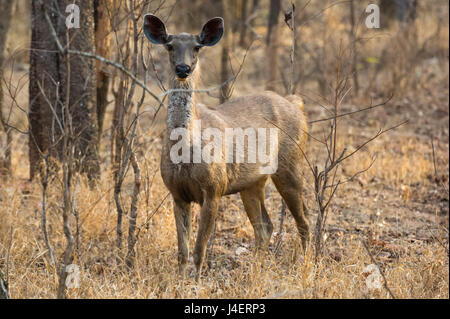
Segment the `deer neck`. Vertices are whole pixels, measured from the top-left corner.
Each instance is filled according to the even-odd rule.
[[[189,130],[193,130],[193,122],[197,119],[196,102],[196,96],[195,92],[196,87],[195,82],[195,74],[184,81],[179,81],[173,77],[170,88],[172,91],[169,96],[169,100],[167,122],[167,127],[169,131],[178,128],[185,128]]]

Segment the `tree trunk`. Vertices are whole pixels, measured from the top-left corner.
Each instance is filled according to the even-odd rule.
[[[108,11],[113,9],[113,5],[112,0],[94,0],[95,34],[95,40],[96,54],[109,60],[110,55],[111,39],[111,24],[110,22],[111,18],[108,14]],[[108,104],[107,99],[111,78],[104,65],[99,61],[96,62],[97,72],[97,109],[98,131],[98,139],[100,144],[100,142],[102,135],[104,120],[107,104]]]
[[[229,57],[231,52],[232,40],[232,28],[230,24],[225,28],[224,39],[222,46],[221,63],[221,83],[224,83],[230,79],[231,75],[229,64],[230,62]],[[231,87],[230,83],[228,83],[224,85],[223,84],[221,92],[220,101],[221,104],[225,102],[230,98],[231,92]],[[227,5],[226,0],[222,0],[222,16],[225,22],[231,20],[230,17],[228,3]]]
[[[253,0],[252,3],[251,10],[249,16],[250,17],[252,17],[252,21],[249,21],[249,23],[252,27],[253,26],[255,25],[251,22],[254,20],[254,17],[253,17],[258,9],[259,5],[259,0]],[[255,37],[255,33],[253,32],[251,32],[250,39],[250,41],[254,41]]]
[[[5,47],[7,36],[9,30],[12,13],[13,1],[7,0],[0,0],[0,6],[2,10],[0,14],[0,124],[3,130],[6,135],[6,144],[4,154],[4,159],[0,158],[0,175],[9,175],[11,168],[11,149],[12,135],[11,128],[7,127],[3,112],[3,74]]]
[[[416,16],[416,12],[418,3],[418,0],[380,0],[381,22],[381,28],[387,28],[391,26],[392,21],[396,20],[405,23],[407,23],[415,20]]]
[[[32,1],[32,35],[30,65],[30,104],[29,108],[30,130],[30,179],[34,178],[41,164],[42,154],[49,154],[53,159],[62,160],[62,138],[66,124],[70,126],[72,136],[75,140],[75,157],[80,171],[87,174],[90,179],[97,177],[100,170],[98,156],[98,129],[96,95],[96,68],[94,60],[84,58],[78,55],[66,55],[59,52],[52,32],[54,31],[64,48],[67,44],[70,49],[93,53],[95,49],[94,10],[93,2],[86,2],[79,0],[55,0],[50,3],[38,1]],[[65,8],[70,4],[77,4],[80,9],[80,28],[67,29],[66,24],[66,17]],[[69,109],[70,118],[66,118],[63,111],[66,105]],[[51,28],[46,18],[46,13],[52,24]]]
[[[242,0],[241,15],[241,28],[239,45],[244,48],[247,46],[247,40],[246,42],[247,36],[247,27],[246,25],[247,15],[248,1],[246,0]]]
[[[350,37],[352,44],[352,69],[353,81],[354,91],[357,96],[359,92],[359,83],[357,66],[358,60],[358,52],[356,32],[357,28],[356,24],[356,20],[355,5],[356,5],[355,0],[350,0],[350,12],[351,24]]]
[[[53,104],[56,100],[58,89],[56,85],[59,80],[58,68],[60,57],[58,53],[56,44],[52,37],[49,26],[45,18],[43,5],[38,1],[32,1],[31,25],[32,31],[31,37],[29,95],[29,147],[30,179],[34,179],[42,168],[42,159],[41,152],[46,154],[51,150],[50,145],[54,143],[56,136],[62,134],[60,128],[52,125],[55,121],[48,103],[46,99]],[[56,25],[55,16],[50,16],[53,25]],[[40,89],[41,87],[46,96],[41,93]]]
[[[270,0],[270,10],[268,24],[268,30],[266,42],[267,42],[267,48],[269,61],[268,62],[268,76],[266,84],[266,89],[276,91],[278,79],[279,79],[278,60],[278,38],[279,18],[281,7],[281,0]]]

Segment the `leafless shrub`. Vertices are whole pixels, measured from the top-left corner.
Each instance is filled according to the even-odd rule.
[[[359,145],[355,147],[352,151],[348,151],[348,147],[339,150],[338,146],[340,137],[338,131],[339,120],[343,117],[370,110],[377,107],[384,106],[391,100],[392,96],[384,102],[351,112],[347,113],[340,112],[341,106],[352,88],[350,84],[351,70],[351,64],[346,63],[347,59],[344,53],[346,51],[341,48],[336,59],[334,81],[330,85],[333,89],[333,94],[330,99],[322,98],[326,103],[318,102],[331,116],[327,118],[313,120],[308,123],[313,124],[322,122],[330,124],[324,128],[324,137],[323,139],[309,135],[311,142],[315,142],[321,145],[326,157],[323,163],[313,163],[298,143],[297,145],[301,150],[313,179],[313,191],[318,213],[315,224],[313,237],[314,237],[313,243],[316,260],[324,254],[325,247],[323,238],[329,213],[329,208],[338,189],[342,184],[353,181],[359,175],[369,170],[375,161],[374,157],[368,167],[363,170],[357,172],[349,178],[344,179],[339,172],[345,162],[350,159],[370,143],[382,135],[406,123],[404,122],[387,129],[381,129],[370,138],[364,141]],[[288,133],[278,127],[283,133],[288,135]]]
[[[338,189],[342,184],[353,181],[355,177],[370,169],[375,159],[373,158],[369,166],[363,170],[357,172],[349,178],[343,179],[339,175],[339,170],[343,163],[360,151],[367,145],[383,134],[391,130],[396,128],[404,123],[385,129],[381,129],[374,135],[357,146],[350,153],[347,146],[343,149],[338,149],[338,138],[339,140],[338,127],[340,118],[350,114],[343,114],[339,111],[342,104],[348,94],[352,88],[349,84],[351,72],[346,71],[345,58],[342,50],[337,58],[335,80],[333,84],[334,92],[330,103],[331,108],[324,107],[333,115],[328,119],[330,124],[327,129],[326,138],[322,140],[314,138],[314,141],[318,142],[323,145],[324,150],[327,155],[325,160],[320,169],[318,164],[313,164],[307,159],[308,165],[313,175],[314,187],[314,194],[318,210],[318,213],[315,225],[314,234],[315,257],[317,258],[324,253],[324,248],[323,237],[328,215],[329,207]],[[387,104],[389,99],[376,106],[383,106]],[[368,110],[367,108],[358,111]],[[372,104],[369,108],[373,108]]]

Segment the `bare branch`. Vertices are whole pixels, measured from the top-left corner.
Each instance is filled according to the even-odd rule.
[[[393,299],[396,299],[395,295],[393,294],[388,285],[387,280],[383,271],[379,266],[377,262],[370,251],[370,250],[365,240],[361,239],[361,241],[369,256],[373,264],[375,264],[379,270],[379,271],[382,276],[384,282],[384,286],[385,288]]]
[[[137,232],[136,237],[139,237],[141,230],[148,225],[151,219],[159,210],[169,196],[170,194],[170,192],[168,192],[153,212],[147,216],[146,221],[139,227]]]
[[[64,48],[59,40],[55,30],[46,10],[44,10],[44,14],[47,21],[53,37],[61,54],[65,55],[70,54],[82,56],[93,59],[95,59],[101,62],[112,66],[116,68],[125,74],[132,79],[134,83],[138,85],[150,94],[158,103],[162,104],[162,102],[157,95],[152,92],[146,85],[127,69],[123,65],[100,56],[87,52],[86,52]]]
[[[434,142],[432,137],[431,139],[432,150],[433,162],[434,170],[436,182],[441,184],[447,194],[449,193],[449,191],[447,187],[443,181],[441,181],[437,168],[436,160]]]
[[[334,119],[356,114],[357,113],[368,111],[372,110],[379,107],[387,105],[392,99],[394,95],[393,92],[390,97],[386,100],[383,102],[376,105],[372,105],[366,108],[361,109],[354,111],[341,114],[332,117],[316,120],[310,121],[307,123],[312,124],[327,121],[333,120]]]

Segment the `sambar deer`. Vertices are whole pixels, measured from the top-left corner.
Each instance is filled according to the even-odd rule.
[[[161,161],[161,172],[163,180],[173,198],[178,244],[178,261],[180,273],[184,277],[189,255],[189,242],[192,220],[191,204],[195,202],[201,204],[199,227],[193,256],[196,269],[196,280],[200,276],[205,256],[208,241],[212,232],[220,198],[229,194],[240,193],[246,212],[254,230],[256,247],[267,250],[273,229],[272,223],[264,205],[266,181],[270,177],[287,205],[294,218],[301,237],[304,251],[309,239],[309,225],[304,213],[303,204],[301,171],[302,153],[306,145],[307,129],[307,121],[304,112],[302,99],[296,96],[283,97],[273,92],[266,92],[232,99],[219,106],[211,108],[196,103],[196,80],[200,71],[199,60],[199,52],[202,48],[213,46],[220,40],[224,32],[224,20],[219,17],[209,20],[203,27],[199,35],[183,33],[176,35],[169,35],[163,22],[154,15],[146,14],[143,29],[146,36],[152,43],[165,46],[170,58],[170,88],[167,121],[167,129],[163,142]],[[275,140],[277,169],[267,172],[262,160],[242,162],[242,151],[250,158],[255,152],[254,145],[250,145],[255,136],[251,130],[260,132],[261,128],[274,128],[282,130]],[[222,133],[226,136],[230,129],[246,133],[247,143],[237,146],[238,138],[232,137],[228,142],[228,148],[219,143],[222,149],[214,150],[214,161],[198,157],[208,152],[199,153],[202,147],[206,147],[213,137]],[[199,120],[209,133],[199,138],[197,131]],[[266,153],[266,134],[257,137],[264,139],[260,144]],[[183,152],[188,161],[180,160],[180,150]]]

